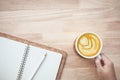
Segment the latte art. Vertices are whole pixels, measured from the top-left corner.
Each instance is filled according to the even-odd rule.
[[[81,54],[85,56],[92,57],[90,56],[94,56],[100,51],[101,45],[100,38],[99,40],[98,36],[92,33],[85,33],[87,34],[83,34],[83,35],[79,37],[77,44],[78,49]]]

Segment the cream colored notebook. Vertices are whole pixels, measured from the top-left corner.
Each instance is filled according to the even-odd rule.
[[[50,51],[40,48],[29,45],[19,42],[11,40],[6,38],[0,37],[0,80],[55,80],[57,75],[57,74],[60,64],[62,58],[62,54],[59,54],[55,52]],[[47,53],[47,57],[46,55]]]

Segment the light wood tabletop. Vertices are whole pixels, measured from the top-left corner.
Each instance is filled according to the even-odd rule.
[[[109,57],[113,62],[115,66],[116,73],[118,80],[120,80],[120,28],[120,0],[0,0],[0,32],[8,33],[9,34],[35,42],[57,48],[66,51],[68,55],[67,58],[66,62],[61,78],[61,80],[98,80],[95,64],[93,59],[90,60],[82,58],[83,57],[78,56],[74,49],[74,42],[77,36],[84,32],[94,32],[101,36],[103,42],[103,46],[102,53],[103,53]]]

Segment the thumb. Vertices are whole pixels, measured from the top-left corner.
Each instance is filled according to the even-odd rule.
[[[102,68],[101,59],[97,58],[96,57],[95,62],[96,66],[98,70],[100,69],[101,71]]]

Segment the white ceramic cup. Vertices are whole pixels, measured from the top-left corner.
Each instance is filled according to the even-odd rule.
[[[95,33],[91,32],[86,32],[82,34],[77,37],[75,41],[75,49],[77,53],[81,56],[85,58],[93,58],[98,57],[100,60],[101,58],[100,54],[103,46],[102,41],[100,37],[100,36]],[[96,55],[90,56],[86,56],[80,53],[79,49],[78,51],[78,46],[77,48],[79,38],[83,35],[87,33],[91,33],[94,34],[99,38],[101,45],[100,49],[97,54],[96,52]]]

